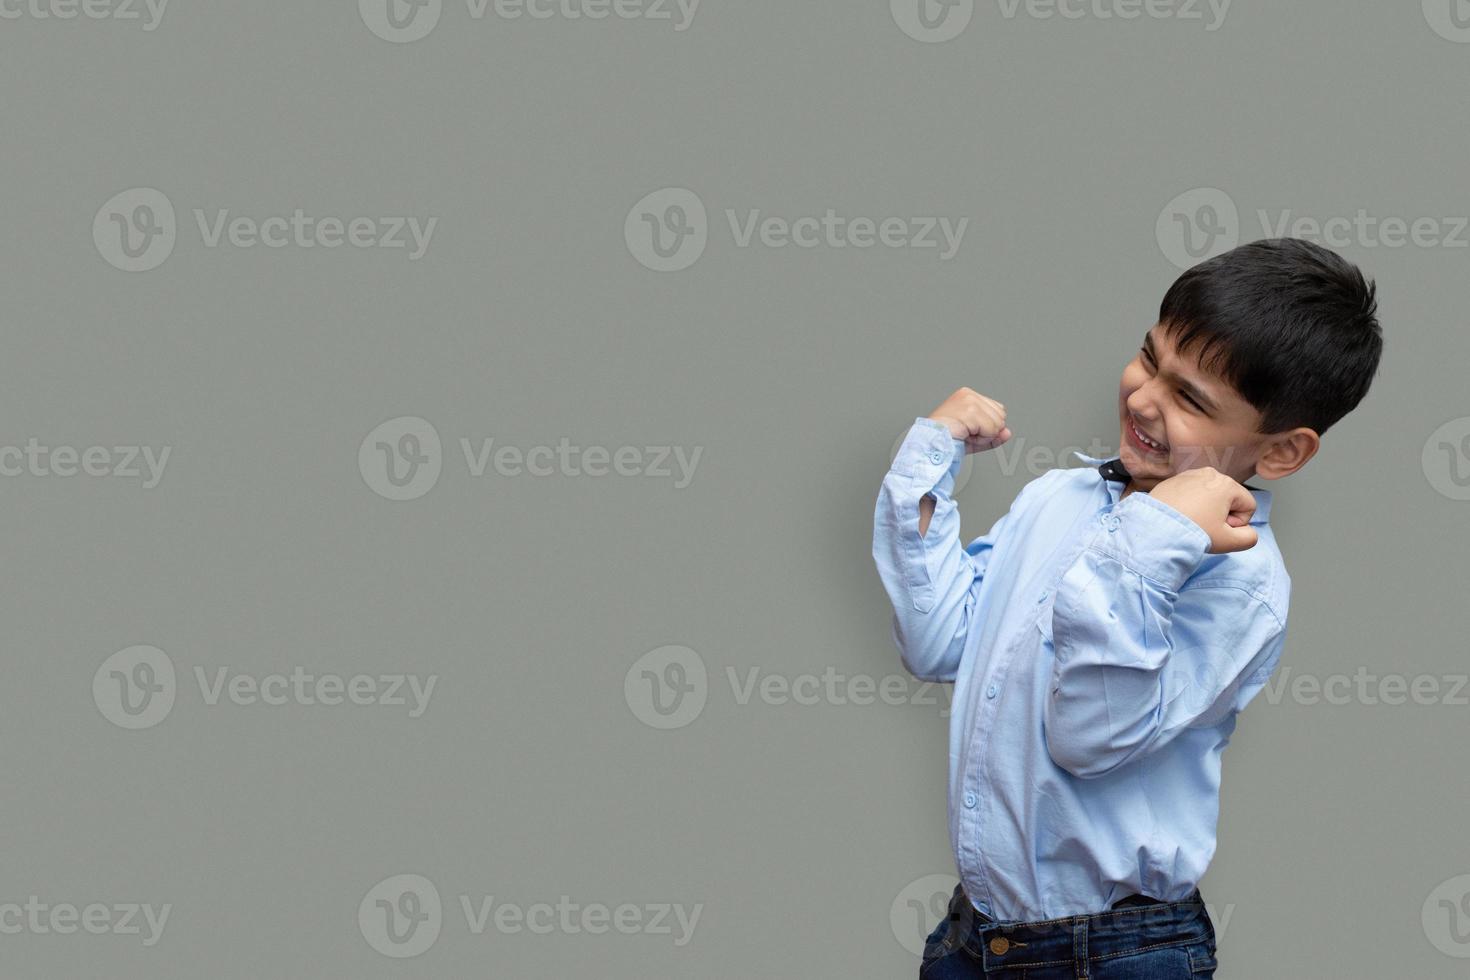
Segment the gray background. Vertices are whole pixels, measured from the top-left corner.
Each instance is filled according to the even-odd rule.
[[[1310,215],[1464,215],[1465,95],[1470,46],[1437,36],[1416,4],[1235,3],[1218,31],[1181,19],[1041,19],[982,2],[962,35],[937,45],[906,37],[883,2],[704,3],[686,32],[662,20],[473,20],[459,0],[424,40],[400,45],[374,37],[351,2],[285,5],[175,1],[154,32],[120,21],[0,20],[4,334],[0,442],[173,448],[157,489],[124,478],[4,476],[10,576],[2,598],[9,682],[0,687],[6,778],[0,902],[173,904],[157,946],[123,935],[0,934],[2,972],[11,977],[908,977],[918,966],[890,925],[890,907],[912,880],[954,870],[945,831],[945,719],[936,705],[737,703],[724,673],[900,675],[870,550],[872,505],[896,438],[960,384],[1004,400],[1017,438],[1051,449],[1116,439],[1116,382],[1175,275],[1154,223],[1177,193],[1219,187],[1239,206],[1241,241],[1261,237],[1256,208]],[[1229,914],[1220,977],[1462,977],[1466,963],[1437,948],[1420,914],[1440,884],[1468,872],[1464,705],[1306,704],[1288,697],[1247,710],[1228,755],[1218,854],[1203,892]],[[1379,281],[1387,351],[1375,390],[1304,472],[1276,486],[1273,522],[1295,584],[1285,660],[1295,674],[1462,675],[1466,503],[1439,491],[1420,454],[1435,427],[1466,415],[1465,249],[1354,244],[1341,250]],[[441,219],[423,260],[390,250],[204,247],[192,209],[266,217],[301,207],[316,215],[414,215]],[[735,247],[724,212],[970,217],[962,250],[947,263],[932,250]],[[205,705],[193,668],[440,676],[430,708]],[[458,438],[508,443],[703,447],[692,486],[657,478],[468,476]],[[457,905],[460,894],[514,903],[703,903],[692,943],[661,935],[470,934]],[[422,499],[394,503],[371,491],[356,462],[359,443],[379,422],[407,414],[431,420],[444,440],[444,474]],[[692,188],[709,208],[710,245],[689,270],[657,274],[634,261],[622,228],[635,201],[662,187]],[[179,212],[178,243],[161,267],[134,275],[109,266],[89,234],[103,202],[129,187],[159,188]],[[380,956],[358,928],[357,904],[378,881],[405,872],[432,879],[445,901],[443,934],[417,959]],[[180,672],[177,704],[159,725],[129,732],[105,719],[89,689],[103,660],[134,643],[162,648]],[[688,727],[662,732],[641,722],[624,697],[624,677],[642,654],[671,643],[695,649],[709,668],[708,705]],[[967,539],[984,531],[1032,474],[982,457],[960,499]]]

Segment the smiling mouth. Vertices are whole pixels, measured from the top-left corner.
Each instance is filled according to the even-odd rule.
[[[1148,437],[1137,428],[1130,416],[1125,421],[1130,432],[1136,441],[1146,449],[1158,453],[1166,452],[1166,446]]]

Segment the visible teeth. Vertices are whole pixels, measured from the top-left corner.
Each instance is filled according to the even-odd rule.
[[[1163,445],[1149,438],[1139,431],[1136,425],[1132,425],[1133,432],[1140,441],[1151,448],[1160,450],[1164,449]]]

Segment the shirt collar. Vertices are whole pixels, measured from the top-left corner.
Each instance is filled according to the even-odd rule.
[[[1072,450],[1074,455],[1089,465],[1095,467],[1112,503],[1116,504],[1131,477],[1119,458],[1115,457],[1107,459],[1090,456],[1078,450]],[[1247,484],[1245,488],[1251,493],[1256,503],[1256,507],[1249,521],[1251,525],[1267,525],[1272,497],[1271,491],[1252,487]]]

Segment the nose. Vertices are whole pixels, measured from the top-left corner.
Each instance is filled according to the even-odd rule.
[[[1125,403],[1129,412],[1144,422],[1152,422],[1157,420],[1159,416],[1146,384],[1128,396]]]
[[[1156,410],[1161,396],[1155,396],[1156,383],[1163,384],[1157,377],[1148,377],[1127,397],[1126,403],[1129,410],[1143,419],[1149,421],[1156,420],[1161,414]]]

